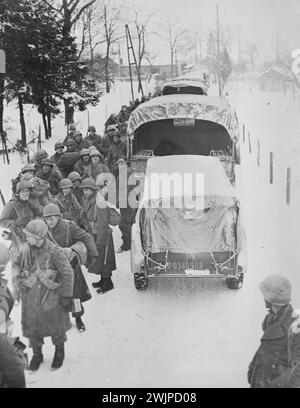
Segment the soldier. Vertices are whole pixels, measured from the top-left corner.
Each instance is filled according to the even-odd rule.
[[[262,326],[264,334],[261,339],[261,343],[249,367],[248,374],[248,382],[252,388],[300,388],[300,316],[295,312],[290,304],[292,288],[290,282],[282,276],[278,275],[270,275],[258,286],[264,298],[265,305],[269,312],[265,318]]]
[[[107,120],[105,124],[105,130],[106,132],[108,130],[108,126],[113,125],[117,126],[118,123],[117,116],[115,113],[112,113]]]
[[[29,199],[29,203],[34,212],[37,217],[42,217],[43,212],[43,208],[52,201],[52,197],[49,191],[50,187],[50,185],[47,180],[43,180],[38,177],[33,177],[30,181],[32,187],[31,192]]]
[[[86,148],[85,148],[80,151],[80,160],[77,161],[74,166],[74,171],[78,172],[82,177],[84,170],[90,163],[90,150]]]
[[[78,172],[74,171],[75,172],[71,172],[68,177],[71,181],[73,186],[73,190],[72,191],[76,198],[79,204],[80,204],[82,207],[84,195],[83,197],[83,191],[80,187],[82,178]]]
[[[19,181],[24,180],[24,175],[31,175],[33,177],[35,176],[36,172],[35,165],[32,163],[28,163],[22,168],[20,172],[16,178],[12,180],[12,189],[13,195],[16,194],[16,186]],[[26,177],[27,181],[29,178]]]
[[[50,186],[50,190],[49,190],[51,194],[55,195],[59,193],[59,183],[62,178],[61,174],[57,173],[54,169],[52,160],[48,158],[44,159],[43,159],[41,164],[41,168],[36,174],[36,176],[43,180],[49,181],[48,182]]]
[[[34,161],[36,171],[38,171],[42,168],[41,167],[42,160],[49,157],[48,153],[45,150],[41,149],[39,150],[37,150],[37,151],[33,158],[33,163]]]
[[[83,139],[82,133],[80,131],[76,131],[75,136],[75,151],[76,151],[80,152],[83,148],[87,148],[89,146],[87,142]]]
[[[127,122],[129,118],[130,114],[126,105],[122,105],[121,110],[117,117],[117,122],[120,123]]]
[[[87,147],[92,146],[99,150],[101,144],[101,140],[102,140],[101,136],[96,134],[96,130],[95,126],[89,126],[88,129],[88,134],[85,139],[86,143],[87,143]]]
[[[98,250],[98,257],[96,263],[89,268],[89,272],[100,275],[101,279],[97,282],[93,283],[92,286],[97,289],[97,294],[102,294],[113,289],[113,283],[111,279],[112,273],[116,268],[114,245],[111,228],[109,226],[112,221],[110,215],[108,206],[100,192],[99,197],[103,208],[98,207],[96,203],[97,192],[97,188],[95,180],[91,178],[87,178],[82,181],[81,187],[83,190],[85,198],[83,205],[83,217],[85,230],[93,236]],[[114,222],[113,225],[117,225]]]
[[[113,143],[110,145],[107,158],[107,163],[112,174],[118,179],[118,163],[119,159],[121,159],[126,160],[127,156],[126,147],[125,143],[122,142],[121,139],[119,132],[118,132],[114,134],[113,139]]]
[[[80,265],[86,263],[93,265],[96,261],[98,254],[96,246],[93,237],[88,233],[79,227],[73,222],[62,219],[61,213],[58,207],[54,204],[50,204],[44,208],[44,217],[54,240],[61,248],[70,248],[71,265],[73,268],[75,280],[74,279],[73,303],[77,308],[72,312],[72,316],[75,317],[77,329],[81,332],[85,331],[85,326],[81,318],[84,313],[84,310],[81,304],[91,299],[91,296]],[[78,249],[83,242],[84,246],[83,251],[87,249],[87,259],[83,259],[83,255],[79,256],[80,252]],[[78,256],[75,257],[77,250]]]
[[[26,361],[22,352],[18,347],[19,339],[12,339],[9,332],[9,327],[10,321],[9,316],[12,310],[14,302],[13,298],[7,286],[7,281],[3,278],[2,274],[5,270],[6,266],[10,260],[10,254],[8,249],[2,244],[0,244],[0,388],[25,388],[25,377],[24,372]]]
[[[48,153],[44,150],[43,151],[42,149],[37,151],[33,159],[34,161],[36,172],[35,176],[36,175],[38,174],[36,173],[41,171],[42,163],[43,160],[49,158],[49,157]],[[62,179],[62,175],[61,172],[55,163],[52,162],[53,166],[53,172],[57,177],[61,177]]]
[[[120,188],[119,185],[121,185],[121,195],[123,192],[123,188],[127,189],[124,192],[126,195],[126,206],[121,205],[118,201],[121,218],[120,221],[119,226],[122,236],[122,240],[123,242],[121,246],[117,251],[119,253],[131,250],[131,234],[132,226],[135,221],[136,209],[131,207],[128,199],[130,192],[135,186],[128,184],[128,180],[133,171],[126,165],[126,161],[123,159],[119,159],[118,164],[119,168],[118,193],[120,192]]]
[[[68,128],[67,135],[64,140],[64,144],[65,143],[67,139],[75,139],[76,127],[75,125],[71,123]]]
[[[110,172],[108,167],[102,162],[103,159],[99,151],[95,149],[96,150],[91,150],[90,154],[90,158],[91,162],[87,167],[85,167],[83,174],[83,178],[90,177],[92,177],[96,182],[97,176],[103,173],[108,173]]]
[[[120,128],[119,133],[120,133],[121,141],[126,144],[126,136],[127,132],[128,122],[126,121],[127,122],[120,123],[119,128]]]
[[[27,244],[17,256],[16,262],[19,284],[21,290],[22,308],[22,326],[23,336],[29,339],[29,344],[33,351],[33,355],[29,365],[29,371],[37,371],[43,360],[42,347],[44,337],[51,337],[53,345],[55,346],[55,352],[51,368],[56,369],[62,366],[64,359],[64,344],[66,340],[66,331],[71,328],[69,313],[72,301],[74,281],[74,276],[72,268],[68,261],[67,257],[47,238],[48,228],[44,221],[36,219],[29,222],[24,230],[25,231]]]
[[[55,196],[56,203],[60,209],[63,219],[71,220],[78,224],[80,221],[80,216],[82,208],[72,191],[73,191],[73,184],[69,178],[65,178],[61,180],[59,185],[60,193]]]
[[[65,143],[66,149],[66,153],[74,152],[76,151],[75,147],[76,145],[75,139],[71,138],[68,138]]]
[[[109,125],[107,128],[106,134],[102,140],[101,142],[100,151],[104,158],[107,158],[109,148],[113,142],[114,136],[118,131],[118,129],[117,125]]]
[[[32,187],[32,183],[29,181],[21,181],[17,184],[15,197],[5,205],[0,216],[0,226],[9,229],[9,233],[5,234],[6,239],[12,240],[12,244],[10,250],[12,260],[12,264],[14,264],[16,257],[26,240],[23,229],[30,220],[34,219],[37,213],[32,205],[31,205],[29,200]],[[13,268],[12,269],[12,275],[13,295],[15,300],[19,301],[19,290]]]
[[[51,158],[52,162],[56,164],[58,167],[59,169],[61,166],[61,161],[63,157],[64,153],[64,144],[61,142],[56,142],[55,145],[55,154],[51,156]]]

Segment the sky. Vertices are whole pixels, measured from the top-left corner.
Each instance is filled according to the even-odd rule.
[[[233,48],[237,47],[239,34],[242,46],[254,43],[259,47],[259,60],[265,60],[274,58],[277,40],[279,44],[279,50],[286,50],[290,52],[294,49],[300,48],[300,0],[218,0],[221,27],[229,27],[234,35]],[[133,4],[145,13],[153,12],[152,23],[152,28],[158,32],[163,29],[168,20],[172,20],[185,27],[194,27],[206,41],[208,31],[216,27],[216,1],[211,0],[125,0],[122,2],[128,5]],[[153,40],[154,47],[159,51],[158,62],[168,61],[168,55],[167,50],[160,41]]]

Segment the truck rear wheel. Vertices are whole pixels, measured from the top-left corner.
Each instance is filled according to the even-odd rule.
[[[226,278],[226,281],[228,288],[234,290],[241,289],[243,285],[244,278],[244,274],[240,274],[239,276],[234,277],[230,277]]]
[[[136,272],[138,273],[134,273],[134,280],[135,288],[138,290],[144,291],[147,289],[148,285],[148,280],[144,272]]]

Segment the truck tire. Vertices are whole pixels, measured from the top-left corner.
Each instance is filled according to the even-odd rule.
[[[235,277],[230,277],[226,278],[226,282],[229,289],[236,290],[241,289],[243,285],[244,278],[244,274],[240,274],[239,276]]]
[[[137,290],[144,291],[147,289],[148,285],[148,280],[144,272],[137,272],[139,273],[134,273],[134,281],[135,287]]]

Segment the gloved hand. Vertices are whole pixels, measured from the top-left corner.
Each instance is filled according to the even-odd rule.
[[[62,303],[65,310],[69,312],[71,308],[72,300],[72,298],[70,297],[62,297]]]

